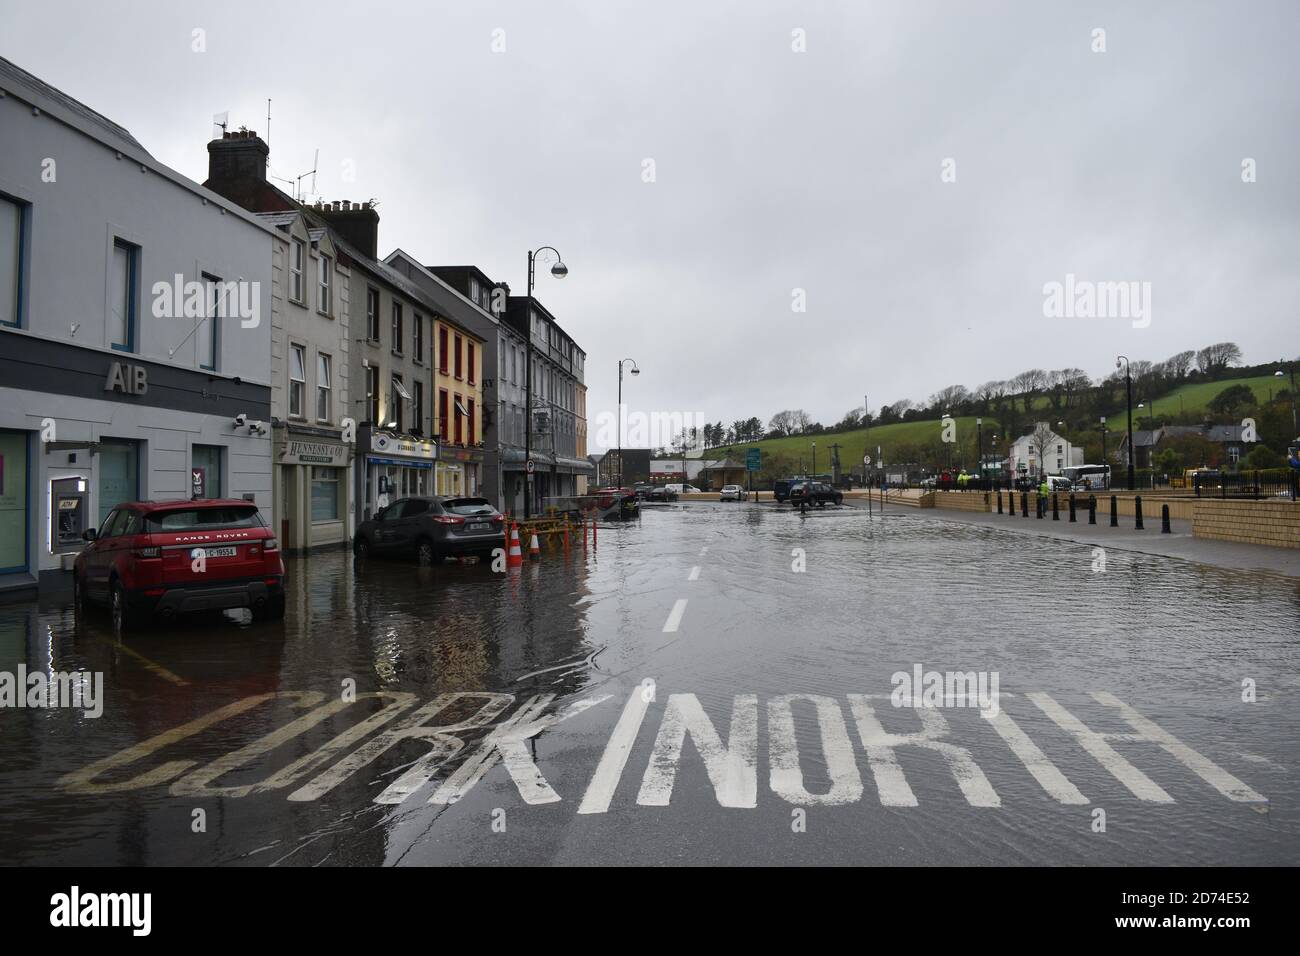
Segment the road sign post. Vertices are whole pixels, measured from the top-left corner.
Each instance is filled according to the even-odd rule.
[[[761,470],[761,461],[762,453],[760,448],[752,448],[747,450],[746,465],[750,493],[754,493],[753,484],[753,479],[754,473]]]

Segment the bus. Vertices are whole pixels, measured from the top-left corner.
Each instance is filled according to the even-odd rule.
[[[1110,488],[1111,474],[1111,469],[1109,465],[1096,465],[1086,464],[1080,466],[1066,467],[1061,470],[1061,475],[1069,480],[1073,488],[1081,490],[1102,490]]]

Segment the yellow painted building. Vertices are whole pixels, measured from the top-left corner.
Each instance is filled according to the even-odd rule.
[[[442,495],[482,495],[484,461],[483,358],[485,342],[481,337],[439,315],[434,315],[432,328],[433,364],[433,431],[439,440],[439,458],[435,467],[435,493]]]
[[[581,383],[576,383],[575,400],[575,458],[580,459],[586,459],[588,455],[587,443],[586,386]],[[581,495],[586,494],[588,489],[588,477],[584,475],[576,475],[576,494]]]

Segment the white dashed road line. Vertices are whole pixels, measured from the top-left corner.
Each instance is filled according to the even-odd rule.
[[[673,633],[677,632],[687,604],[687,599],[682,598],[676,601],[662,629],[664,633]]]
[[[693,566],[690,572],[688,579],[690,581],[694,581],[698,580],[701,570],[700,566]]]

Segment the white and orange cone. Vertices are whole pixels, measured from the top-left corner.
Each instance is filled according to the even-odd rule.
[[[507,555],[507,567],[520,567],[523,563],[523,558],[521,548],[521,543],[517,525],[512,525],[509,549]]]
[[[533,561],[539,561],[541,556],[538,535],[534,532],[531,537],[529,548],[529,558]]]

